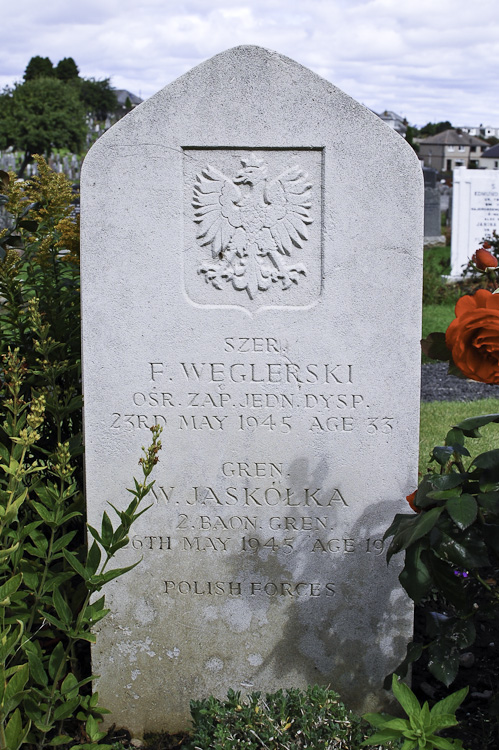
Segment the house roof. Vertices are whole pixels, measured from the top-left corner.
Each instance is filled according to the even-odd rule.
[[[429,144],[442,145],[488,146],[487,142],[481,139],[453,129],[449,129],[437,134],[424,139],[420,141],[421,145]]]
[[[384,110],[381,114],[377,115],[382,119],[397,120],[401,122],[403,122],[403,118],[399,115],[393,111],[389,110]]]
[[[495,159],[499,158],[499,144],[497,144],[485,150],[482,154],[482,158],[495,158]]]
[[[118,105],[125,106],[128,97],[131,103],[131,104],[135,106],[143,102],[141,98],[130,92],[126,90],[118,89],[113,89],[114,93],[117,99]]]

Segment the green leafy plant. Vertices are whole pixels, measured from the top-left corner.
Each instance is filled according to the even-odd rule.
[[[486,451],[469,462],[470,453],[465,446],[465,437],[476,438],[480,436],[479,427],[499,422],[499,414],[467,418],[449,431],[443,445],[433,448],[433,459],[440,471],[427,474],[409,500],[417,514],[398,514],[384,536],[393,537],[387,553],[388,562],[397,552],[405,551],[405,564],[399,578],[402,585],[415,603],[419,603],[433,591],[437,591],[445,611],[430,613],[427,622],[428,644],[413,643],[409,646],[407,658],[397,670],[398,675],[405,675],[409,663],[419,658],[424,650],[428,651],[429,671],[448,687],[458,674],[460,651],[472,645],[476,634],[475,621],[477,614],[497,612],[499,597],[495,581],[488,579],[487,568],[499,564],[499,450]],[[476,603],[476,591],[481,589],[483,603],[480,609]]]
[[[486,286],[490,285],[494,288],[497,288],[497,280],[496,275],[493,271],[494,266],[496,268],[499,261],[499,235],[494,229],[491,235],[482,240],[480,247],[468,262],[463,268],[463,276],[470,277],[475,282],[480,282]],[[484,274],[483,264],[477,263],[477,259],[480,259],[480,253],[483,254],[484,250],[492,257],[489,271]]]
[[[406,498],[415,514],[398,514],[384,536],[392,538],[387,555],[388,562],[395,553],[405,551],[405,560],[400,581],[411,598],[417,603],[430,596],[441,606],[427,615],[426,642],[409,644],[406,658],[396,671],[401,676],[406,675],[409,664],[427,652],[429,671],[447,686],[453,682],[458,672],[460,651],[475,642],[477,617],[488,616],[497,617],[499,598],[496,580],[490,574],[491,567],[497,570],[499,559],[499,450],[493,448],[472,459],[464,438],[480,438],[479,428],[499,422],[498,413],[462,420],[447,433],[444,444],[433,448],[431,459],[438,469],[430,469],[415,492]],[[430,357],[449,362],[449,374],[483,383],[499,384],[499,294],[480,287],[474,295],[463,295],[456,304],[455,314],[446,331],[431,334],[422,341],[423,352]],[[469,263],[481,277],[484,284],[498,290],[498,262],[493,244],[499,239],[495,237],[490,241],[484,240]]]
[[[423,271],[423,305],[437,305],[448,304],[456,301],[459,293],[453,285],[443,282],[442,276],[450,273],[450,248],[446,247],[433,247],[425,249]]]
[[[148,481],[160,448],[159,429],[153,427],[151,444],[141,460],[143,480],[135,483],[132,500],[124,510],[114,508],[120,522],[114,527],[107,513],[103,516],[101,530],[88,527],[94,540],[89,550],[84,543],[76,541],[79,532],[73,523],[82,518],[81,504],[67,443],[58,445],[56,452],[47,458],[37,458],[36,449],[45,416],[45,397],[40,395],[27,402],[21,397],[23,380],[29,372],[16,349],[4,355],[1,374],[3,403],[6,411],[3,429],[11,444],[0,443],[0,600],[2,605],[0,619],[0,750],[18,750],[26,741],[38,748],[70,741],[63,727],[75,717],[84,723],[89,739],[102,739],[96,725],[102,714],[95,695],[89,701],[84,689],[93,678],[82,673],[78,650],[80,642],[95,642],[92,627],[107,614],[103,596],[95,597],[106,583],[134,567],[108,569],[108,565],[117,551],[127,544],[130,526],[146,509],[140,505],[153,484]]]
[[[363,741],[361,745],[381,745],[391,747],[395,741],[404,740],[400,750],[462,750],[462,744],[460,740],[453,740],[438,736],[438,732],[458,724],[455,713],[467,694],[468,688],[463,689],[452,694],[435,704],[431,710],[427,701],[421,707],[416,697],[407,685],[399,681],[394,674],[392,681],[392,692],[404,710],[408,718],[404,719],[381,713],[364,714],[364,718],[378,730],[370,737]]]
[[[160,448],[159,429],[153,428],[151,443],[141,459],[142,481],[135,480],[131,501],[112,511],[118,515],[114,522],[105,512],[100,529],[88,528],[92,543],[87,545],[82,485],[80,323],[79,290],[79,226],[72,212],[73,191],[65,176],[53,173],[37,156],[39,175],[22,183],[12,175],[0,173],[0,199],[11,216],[10,228],[0,231],[0,750],[74,744],[76,736],[82,748],[92,747],[106,736],[98,727],[106,709],[100,707],[97,694],[91,695],[89,644],[96,640],[91,629],[107,612],[101,590],[107,582],[126,572],[127,568],[111,568],[115,553],[127,544],[131,525],[145,511],[144,500],[152,485],[149,479]]]
[[[18,348],[30,374],[23,380],[23,397],[29,401],[32,389],[46,397],[46,415],[37,446],[48,454],[56,449],[58,443],[69,441],[72,458],[76,463],[79,482],[81,486],[81,407],[80,305],[79,298],[79,221],[72,214],[73,190],[64,175],[53,173],[40,157],[36,157],[40,175],[23,182],[17,181],[13,174],[0,173],[0,190],[6,201],[6,207],[12,219],[12,228],[0,231],[0,295],[2,302],[0,309],[0,354]]]
[[[264,747],[270,750],[320,750],[357,750],[366,736],[362,720],[347,709],[334,691],[316,685],[308,687],[306,691],[295,689],[264,695],[254,691],[243,700],[239,692],[229,691],[225,702],[212,697],[203,700],[190,702],[193,725],[192,737],[188,746],[189,750],[232,750],[236,747],[242,750],[259,750]]]

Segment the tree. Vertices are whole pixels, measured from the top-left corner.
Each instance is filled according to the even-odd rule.
[[[417,133],[417,129],[407,124],[406,139],[407,143],[411,146],[416,153],[419,153],[419,144],[415,143],[414,139]]]
[[[72,57],[61,59],[55,68],[48,57],[35,56],[29,61],[24,74],[24,83],[16,84],[13,89],[6,88],[0,95],[0,149],[11,146],[15,149],[24,151],[24,157],[18,174],[22,176],[34,153],[49,156],[53,148],[66,148],[77,152],[84,143],[87,131],[85,115],[90,113],[102,121],[108,114],[117,112],[118,105],[115,93],[111,87],[109,78],[101,80],[80,78],[78,67]]]
[[[434,123],[428,122],[424,127],[420,129],[419,134],[422,135],[431,136],[452,128],[452,124],[448,121],[441,121],[443,122]]]
[[[64,58],[54,67],[49,57],[33,56],[29,62],[24,73],[24,81],[28,82],[38,78],[56,78],[64,83],[68,83],[77,88],[78,95],[85,108],[86,112],[93,114],[97,119],[104,120],[108,114],[116,111],[118,105],[115,93],[111,87],[109,78],[100,80],[80,78],[78,67],[72,57]],[[129,109],[133,108],[130,102]]]
[[[55,73],[53,65],[51,61],[48,57],[35,56],[30,59],[24,73],[24,80],[25,82],[33,80],[40,77],[54,77]]]
[[[108,114],[114,112],[118,107],[116,96],[110,85],[110,78],[98,80],[93,79],[80,79],[80,98],[86,109],[86,111],[92,113],[97,119],[104,120]]]
[[[65,58],[59,61],[55,69],[55,74],[58,79],[64,82],[67,82],[77,80],[79,77],[79,70],[73,58],[69,57],[70,58]]]
[[[6,86],[0,96],[0,149],[4,149],[11,145],[9,134],[9,128],[12,117],[12,100],[13,90]]]
[[[77,152],[84,143],[86,133],[85,112],[80,101],[75,87],[65,84],[56,78],[46,78],[40,77],[16,85],[14,89],[5,91],[0,97],[0,148],[12,146],[16,149],[24,151],[24,157],[18,176],[22,176],[27,165],[35,153],[49,155],[53,148],[67,148]]]

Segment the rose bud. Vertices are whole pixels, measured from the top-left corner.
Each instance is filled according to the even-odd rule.
[[[496,268],[498,265],[498,259],[484,247],[477,250],[472,257],[473,262],[474,262],[478,269],[484,271],[488,268]]]
[[[485,241],[482,243],[482,247],[485,249],[490,249],[491,247],[491,243],[487,241]]]
[[[406,497],[407,502],[408,502],[412,510],[416,512],[416,513],[420,513],[421,509],[415,506],[415,499],[417,492],[417,490],[412,493]]]

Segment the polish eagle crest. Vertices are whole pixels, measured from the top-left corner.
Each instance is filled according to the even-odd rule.
[[[211,259],[200,266],[197,271],[217,289],[222,289],[224,284],[229,283],[237,290],[245,290],[252,300],[273,285],[285,290],[298,283],[308,272],[303,262],[287,262],[293,253],[302,249],[308,238],[308,225],[312,224],[311,209],[312,187],[305,172],[297,165],[287,168],[274,179],[268,180],[268,164],[254,152],[240,159],[242,167],[233,180],[209,163],[197,176],[193,192],[194,221],[197,225],[196,239],[200,246],[211,251]]]

